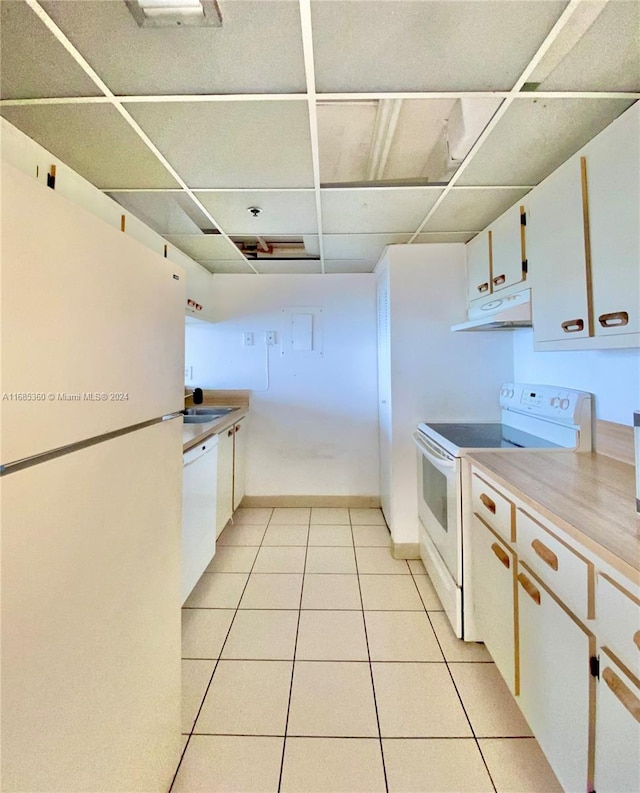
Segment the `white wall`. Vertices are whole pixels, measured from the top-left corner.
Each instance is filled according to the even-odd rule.
[[[633,423],[633,411],[640,409],[640,349],[587,350],[566,352],[537,352],[533,350],[533,334],[531,329],[522,329],[514,332],[514,377],[515,381],[557,385],[587,391],[595,394],[595,410],[598,419],[629,425]]]
[[[375,278],[372,274],[342,275],[217,275],[213,277],[214,313],[220,320],[212,325],[186,325],[186,367],[193,366],[192,384],[206,388],[252,389],[247,464],[247,495],[379,495],[378,460]],[[282,341],[287,341],[284,310],[296,307],[322,308],[322,353],[282,353]],[[278,345],[266,349],[263,336],[267,330],[276,330]],[[243,346],[242,333],[254,333],[254,346]]]

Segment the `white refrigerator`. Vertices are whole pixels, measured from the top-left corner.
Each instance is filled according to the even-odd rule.
[[[1,573],[2,791],[127,791],[166,791],[178,761],[180,748],[180,563],[181,503],[184,328],[184,274],[180,268],[28,176],[3,163],[1,187],[0,465]]]

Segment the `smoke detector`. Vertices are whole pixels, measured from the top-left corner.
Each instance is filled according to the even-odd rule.
[[[253,207],[249,207],[247,211],[255,218],[256,218],[261,214],[262,210],[260,207],[252,206]]]
[[[217,0],[125,0],[126,5],[137,23],[141,27],[188,27],[205,26],[222,27],[222,18]]]

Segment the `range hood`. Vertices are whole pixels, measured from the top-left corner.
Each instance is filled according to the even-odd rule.
[[[486,300],[470,307],[468,314],[468,321],[452,326],[451,331],[476,331],[499,330],[512,330],[519,327],[532,327],[531,302],[530,288],[519,292],[503,296],[492,296]]]

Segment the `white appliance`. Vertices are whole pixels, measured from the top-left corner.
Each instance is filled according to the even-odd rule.
[[[218,435],[214,435],[183,454],[183,464],[182,538],[182,603],[186,600],[197,582],[215,555],[217,504],[216,494],[218,443]]]
[[[451,331],[509,330],[521,327],[532,327],[531,295],[529,288],[518,292],[504,295],[493,295],[485,300],[475,300],[468,309],[468,321],[451,326]]]
[[[180,753],[180,541],[182,450],[184,280],[182,270],[22,172],[2,164],[1,302],[2,332],[0,479],[2,522],[2,789],[52,791],[166,791]]]
[[[421,557],[457,636],[470,641],[475,640],[470,589],[466,584],[470,566],[464,550],[471,547],[468,529],[463,520],[463,471],[465,454],[473,451],[486,450],[516,453],[520,449],[592,451],[592,400],[590,394],[554,386],[507,383],[500,389],[501,422],[485,423],[420,423],[413,435],[418,451],[418,503]]]

